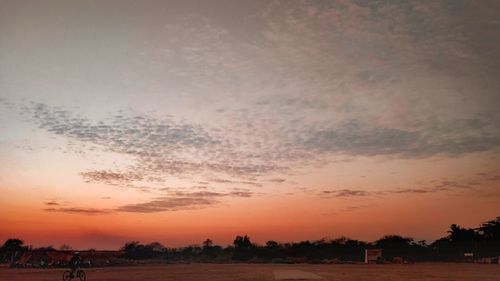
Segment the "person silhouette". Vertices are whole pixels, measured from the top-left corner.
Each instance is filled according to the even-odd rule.
[[[75,252],[69,263],[69,264],[71,271],[71,276],[73,279],[74,275],[74,274],[78,268],[79,268],[82,261],[81,256],[80,258],[79,252]]]

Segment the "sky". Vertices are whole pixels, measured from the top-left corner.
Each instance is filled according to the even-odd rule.
[[[69,244],[75,248],[117,249],[129,240],[158,241],[169,247],[199,243],[208,238],[221,245],[230,244],[236,235],[248,234],[252,240],[261,244],[270,239],[283,242],[344,236],[370,241],[391,233],[432,241],[445,235],[452,222],[469,228],[500,215],[500,21],[500,1],[343,1],[115,1],[0,1],[0,240],[16,236],[36,246]]]

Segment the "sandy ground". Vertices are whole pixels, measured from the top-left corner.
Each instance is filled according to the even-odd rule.
[[[87,281],[110,281],[119,280],[142,281],[187,280],[191,281],[206,280],[210,281],[221,280],[255,281],[264,280],[275,280],[276,272],[304,272],[319,276],[324,280],[353,281],[393,281],[405,280],[418,281],[422,280],[435,281],[466,281],[500,281],[500,265],[462,264],[430,263],[426,264],[396,265],[288,265],[266,264],[197,264],[175,265],[155,265],[124,267],[114,267],[86,269]],[[38,281],[61,280],[63,269],[16,269],[0,268],[0,281]]]

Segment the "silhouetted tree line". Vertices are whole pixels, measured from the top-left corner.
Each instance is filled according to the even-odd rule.
[[[364,260],[365,249],[383,249],[384,259],[391,260],[395,257],[401,257],[409,261],[457,261],[463,259],[465,253],[473,253],[475,257],[500,257],[500,216],[495,219],[483,223],[477,228],[463,228],[455,224],[451,225],[447,235],[428,245],[425,240],[416,241],[412,238],[395,235],[389,235],[370,243],[351,239],[343,237],[335,239],[323,239],[315,241],[305,241],[290,243],[281,243],[271,240],[261,245],[252,242],[249,236],[238,236],[234,239],[233,244],[225,247],[214,245],[210,239],[203,241],[201,245],[193,245],[177,248],[168,248],[157,242],[146,244],[142,244],[137,241],[128,242],[120,249],[123,253],[123,258],[136,260],[147,259],[160,259],[172,262],[230,262],[234,261],[257,262],[307,262],[346,261],[359,262]],[[0,262],[14,262],[31,247],[24,246],[22,241],[18,239],[8,239],[0,249]],[[47,250],[54,250],[51,246],[47,248]]]

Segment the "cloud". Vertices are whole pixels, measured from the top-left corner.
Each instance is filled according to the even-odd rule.
[[[203,197],[199,198],[183,197],[162,197],[145,203],[131,204],[126,205],[118,207],[116,211],[126,212],[149,213],[168,211],[173,211],[191,209],[197,209],[205,207],[216,204],[218,201]]]
[[[464,120],[458,122],[439,124],[439,128],[407,130],[392,128],[388,128],[362,122],[358,120],[341,121],[336,127],[313,131],[304,138],[303,145],[309,149],[326,152],[368,156],[381,155],[398,155],[403,157],[416,158],[428,157],[435,155],[461,155],[467,153],[488,151],[500,148],[500,136],[490,135],[491,124],[484,123],[473,120]]]
[[[258,106],[295,118],[297,125],[308,129],[300,131],[289,124],[288,129],[297,133],[295,137],[299,147],[319,153],[345,154],[359,156],[385,156],[411,158],[423,158],[437,155],[454,157],[470,153],[498,151],[500,145],[499,114],[488,101],[499,101],[500,86],[485,68],[483,75],[476,71],[490,59],[483,59],[484,52],[470,47],[469,43],[480,28],[478,23],[471,24],[463,22],[464,14],[484,11],[482,6],[471,3],[385,1],[368,2],[362,1],[295,2],[277,1],[271,4],[263,15],[269,26],[263,33],[292,81],[288,81],[286,91],[261,97],[257,102]],[[486,5],[494,10],[499,8]]]
[[[385,2],[367,3],[354,1],[304,2],[272,1],[258,17],[262,24],[249,42],[235,39],[228,30],[203,17],[182,17],[166,25],[142,47],[140,60],[159,62],[159,66],[147,69],[168,82],[160,85],[167,89],[173,84],[190,99],[199,100],[214,112],[218,109],[223,121],[209,125],[170,116],[156,117],[145,114],[118,113],[98,121],[72,113],[67,109],[34,103],[30,110],[39,127],[53,133],[100,147],[105,150],[134,156],[137,165],[131,169],[143,178],[215,173],[233,177],[243,185],[244,178],[288,172],[294,168],[314,164],[318,158],[339,154],[362,156],[385,156],[421,158],[437,155],[457,155],[495,150],[500,146],[500,132],[496,128],[498,113],[462,102],[480,96],[488,97],[500,91],[483,90],[479,93],[468,88],[476,84],[463,74],[456,76],[448,61],[474,66],[476,54],[467,46],[460,3],[408,2]],[[230,93],[238,104],[215,102],[229,98],[221,93]],[[207,92],[211,95],[192,94]]]
[[[339,198],[374,197],[387,196],[393,194],[427,194],[441,192],[451,192],[461,190],[472,190],[477,186],[485,182],[482,180],[434,180],[423,184],[425,186],[408,188],[384,189],[374,191],[370,191],[358,189],[331,189],[320,191],[317,195],[323,198]],[[485,175],[484,173],[480,173],[480,175]]]
[[[445,191],[450,191],[451,189],[447,187],[431,187],[429,188],[414,188],[398,189],[382,191],[381,194],[424,194],[440,192]]]
[[[106,209],[86,208],[75,208],[70,207],[66,208],[47,208],[43,209],[44,211],[51,212],[58,212],[70,214],[92,215],[103,215],[113,213],[113,210]]]
[[[492,172],[482,172],[477,174],[481,177],[481,179],[492,182],[500,181],[500,174]]]
[[[48,206],[55,206],[59,205],[59,203],[53,200],[51,201],[45,202],[44,204]]]
[[[140,181],[144,178],[140,175],[131,172],[123,173],[113,172],[104,170],[98,170],[85,172],[80,173],[86,182],[102,182],[110,185],[114,185],[128,183],[135,181]]]
[[[208,172],[228,175],[244,179],[286,169],[271,162],[265,157],[257,155],[252,157],[247,156],[251,152],[236,151],[237,144],[233,144],[230,139],[212,136],[209,130],[197,125],[176,121],[172,118],[168,117],[161,119],[148,116],[134,116],[114,115],[107,121],[93,122],[83,117],[72,114],[67,110],[36,103],[31,109],[33,117],[40,128],[57,135],[80,141],[85,145],[97,145],[106,151],[115,152],[132,156],[138,161],[133,171],[117,172],[106,170],[87,171],[80,174],[87,182],[103,182],[109,184],[121,184],[136,181],[153,179],[160,180],[166,175],[174,175],[197,174]],[[250,181],[240,181],[238,183],[259,186],[260,184]],[[192,153],[196,153],[199,157],[193,160]]]
[[[51,212],[58,212],[70,214],[93,215],[105,215],[117,212],[126,212],[149,213],[184,210],[200,209],[220,203],[220,199],[225,197],[246,198],[253,196],[253,192],[245,189],[234,189],[226,192],[206,191],[205,190],[201,191],[191,192],[175,190],[171,188],[164,188],[163,191],[165,191],[167,195],[166,196],[158,197],[144,203],[128,204],[108,209],[86,208],[73,207],[59,208],[45,208],[44,211]],[[101,199],[109,199],[109,197],[104,197]]]
[[[392,194],[422,194],[439,192],[444,191],[448,191],[452,190],[452,186],[444,185],[440,185],[432,187],[412,188],[408,188],[390,189],[375,191],[355,190],[351,189],[329,190],[324,190],[318,195],[323,198],[340,198],[363,197],[386,196]]]
[[[262,185],[261,183],[254,181],[241,181],[225,179],[216,178],[212,178],[207,180],[213,183],[234,184],[232,185],[237,184],[248,185],[252,186],[261,187]]]
[[[155,199],[144,203],[130,204],[118,207],[115,211],[126,212],[149,213],[159,212],[184,210],[199,209],[220,203],[219,198],[226,197],[252,197],[252,192],[244,190],[234,190],[226,193],[209,191],[189,192],[178,191],[170,192],[169,196],[155,198]]]
[[[367,191],[361,190],[342,189],[340,190],[325,190],[321,192],[321,194],[326,196],[327,197],[335,197],[339,198],[346,197],[364,197],[372,195],[373,194]]]
[[[279,149],[273,151],[252,149],[247,151],[240,151],[234,139],[220,136],[211,129],[176,121],[171,118],[160,119],[147,116],[132,116],[116,115],[107,121],[92,122],[62,109],[41,104],[33,104],[32,113],[39,127],[55,134],[78,140],[86,144],[97,145],[108,151],[129,155],[135,157],[136,163],[129,171],[93,170],[79,173],[86,182],[99,182],[127,187],[134,187],[133,182],[144,181],[163,182],[167,175],[178,176],[211,174],[226,175],[222,177],[212,177],[205,180],[209,182],[256,186],[259,187],[264,185],[254,178],[276,173],[281,173],[300,166],[311,165],[327,153],[366,156],[388,155],[409,158],[421,158],[436,155],[447,155],[454,156],[466,153],[486,151],[497,148],[500,144],[500,138],[490,134],[492,124],[476,119],[464,120],[448,123],[434,124],[431,128],[424,124],[413,130],[384,127],[353,119],[341,121],[334,127],[313,126],[290,134],[288,140],[275,139],[276,144],[282,142]],[[281,182],[285,179],[277,178],[272,182]],[[199,156],[195,159],[192,158],[193,153]],[[149,190],[146,186],[141,190]]]
[[[387,1],[332,1],[308,2],[272,1],[258,17],[261,29],[253,30],[251,40],[235,40],[228,30],[203,17],[181,17],[157,29],[154,37],[140,37],[138,48],[125,52],[132,57],[116,60],[149,79],[143,80],[126,72],[101,71],[123,75],[120,79],[93,77],[106,80],[137,81],[138,87],[112,88],[110,95],[122,108],[135,107],[139,99],[151,105],[136,113],[130,110],[113,112],[103,116],[94,114],[94,108],[70,108],[35,102],[22,107],[40,129],[77,143],[78,151],[113,152],[132,158],[132,164],[122,169],[87,170],[80,173],[84,181],[150,190],[150,183],[165,183],[172,178],[230,185],[260,187],[269,182],[280,183],[297,171],[318,166],[340,155],[416,159],[436,156],[455,157],[481,152],[498,152],[500,141],[498,102],[499,88],[492,63],[483,59],[483,52],[471,48],[470,26],[478,23],[463,23],[464,14],[482,5],[466,3]],[[129,208],[149,210],[186,208],[212,205],[229,194],[216,196],[206,193],[154,199]],[[468,184],[448,182],[424,187],[398,189],[395,193],[424,193],[457,188],[467,188]],[[334,197],[365,197],[376,195],[367,191],[346,189],[322,194]],[[148,93],[166,92],[161,99]],[[160,110],[162,115],[150,112],[151,107]],[[487,17],[494,27],[499,22]],[[177,112],[182,112],[183,116],[171,116]]]
[[[463,182],[447,180],[443,180],[433,186],[437,190],[441,190],[460,189],[469,189],[478,184],[479,183],[471,181],[467,182]]]
[[[384,191],[383,193],[401,194],[408,193],[422,194],[429,193],[433,193],[445,191],[452,192],[450,191],[465,190],[470,190],[481,183],[481,181],[473,180],[441,180],[437,181],[431,181],[425,184],[426,186],[418,188],[408,188],[388,190]]]
[[[275,178],[267,180],[270,182],[277,183],[282,183],[286,181],[286,179],[280,178]]]

